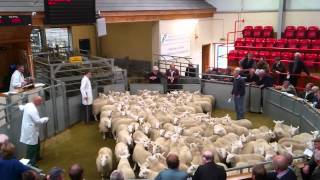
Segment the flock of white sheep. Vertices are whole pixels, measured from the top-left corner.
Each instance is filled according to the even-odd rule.
[[[312,148],[312,140],[318,136],[318,132],[306,133],[298,134],[298,127],[289,126],[280,121],[274,121],[275,125],[273,129],[263,126],[259,128],[253,129],[250,121],[246,119],[235,121],[228,116],[217,118],[211,117],[212,108],[215,102],[214,97],[207,95],[202,95],[197,92],[193,93],[181,91],[176,91],[166,94],[160,94],[156,91],[141,91],[136,95],[130,95],[129,93],[111,92],[108,95],[100,94],[93,104],[93,111],[96,116],[100,113],[100,118],[99,129],[105,139],[107,133],[111,133],[117,142],[114,151],[107,147],[100,148],[96,162],[98,171],[104,178],[112,171],[113,165],[113,151],[116,158],[117,165],[117,169],[122,171],[126,179],[132,179],[137,178],[134,169],[139,167],[139,178],[154,179],[159,172],[166,168],[166,164],[165,159],[168,154],[173,153],[179,156],[180,162],[180,169],[192,175],[201,163],[202,159],[202,152],[208,150],[212,151],[214,155],[214,161],[225,168],[256,164],[271,159],[275,154],[287,152],[295,156],[302,155],[305,148]],[[132,167],[129,162],[134,161],[134,166]]]

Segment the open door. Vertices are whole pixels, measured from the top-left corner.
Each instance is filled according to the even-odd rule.
[[[202,73],[206,72],[206,71],[208,68],[210,64],[210,48],[211,44],[206,44],[208,45],[203,45],[202,48]]]

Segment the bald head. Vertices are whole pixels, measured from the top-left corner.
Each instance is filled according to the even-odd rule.
[[[83,169],[79,164],[75,164],[73,165],[69,168],[69,169],[68,173],[71,180],[82,180],[83,178]]]
[[[179,159],[177,155],[175,154],[169,154],[166,159],[166,161],[168,168],[173,169],[178,169],[179,165]]]
[[[294,55],[294,59],[297,61],[298,60],[300,60],[301,56],[302,55],[298,52],[297,51]]]
[[[32,102],[37,106],[39,106],[42,102],[42,97],[40,96],[35,96],[34,98],[33,96]]]
[[[273,160],[273,164],[275,171],[280,172],[286,170],[288,167],[288,162],[287,158],[283,155],[278,155],[274,157]]]
[[[204,165],[205,164],[209,162],[213,162],[213,153],[210,151],[205,151],[202,156],[203,160]]]

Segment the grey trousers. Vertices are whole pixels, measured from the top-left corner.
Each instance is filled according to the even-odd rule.
[[[234,96],[235,111],[236,111],[237,120],[244,119],[244,96],[239,96],[241,97]]]

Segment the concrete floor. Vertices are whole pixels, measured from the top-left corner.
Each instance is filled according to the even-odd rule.
[[[100,179],[98,174],[96,170],[96,164],[95,162],[98,151],[100,148],[105,146],[109,147],[113,150],[116,142],[112,139],[103,140],[102,135],[98,132],[98,128],[97,123],[90,125],[86,125],[83,123],[78,123],[69,129],[52,138],[51,138],[44,142],[42,148],[44,147],[43,154],[42,153],[43,160],[39,162],[39,167],[47,172],[53,167],[61,167],[67,171],[69,166],[75,163],[79,163],[83,166],[85,174],[85,178],[88,180],[93,180]],[[262,125],[265,125],[269,127],[273,127],[273,123],[270,118],[260,114],[252,113],[247,113],[245,117],[253,122],[254,127],[258,127]],[[228,114],[233,118],[235,118],[235,114],[233,111],[225,110],[216,110],[212,113],[214,117],[220,117],[224,116]]]

